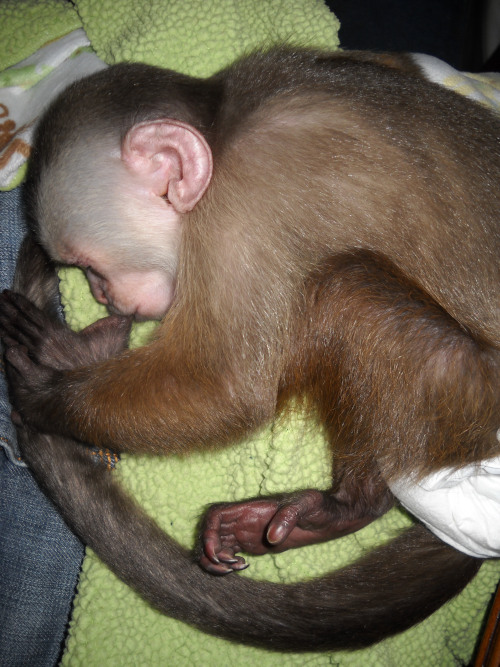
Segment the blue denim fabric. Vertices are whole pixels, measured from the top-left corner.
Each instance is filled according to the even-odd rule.
[[[57,664],[62,648],[83,553],[83,547],[66,526],[51,504],[40,491],[30,472],[17,458],[15,432],[10,420],[3,365],[0,377],[0,664],[9,667],[49,667]],[[8,192],[0,192],[0,288],[7,287],[11,284],[18,248],[25,230],[21,202],[21,188]]]
[[[10,287],[13,279],[17,255],[21,241],[27,230],[23,219],[21,198],[22,194],[22,188],[18,188],[9,192],[0,192],[0,290]],[[8,401],[3,359],[1,360],[0,387],[0,446],[4,447],[7,454],[12,461],[24,465],[19,462],[15,430],[10,418],[10,406]]]

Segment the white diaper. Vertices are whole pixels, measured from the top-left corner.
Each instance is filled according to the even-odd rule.
[[[500,456],[479,463],[469,465],[459,470],[449,468],[443,469],[426,477],[417,484],[405,478],[389,484],[391,490],[404,507],[427,526],[436,536],[457,549],[471,556],[482,558],[500,557]],[[497,435],[500,441],[500,429]]]

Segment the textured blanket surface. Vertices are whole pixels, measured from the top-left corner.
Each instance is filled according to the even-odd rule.
[[[336,48],[338,23],[320,0],[225,0],[154,0],[142,3],[135,0],[77,0],[71,5],[55,0],[2,3],[0,7],[0,36],[5,35],[5,48],[0,57],[0,67],[14,64],[48,41],[83,26],[97,55],[110,63],[126,59],[140,60],[197,75],[208,75],[248,49],[277,41],[330,48]],[[115,578],[92,552],[88,552],[81,576],[63,664],[72,667],[122,666],[263,665],[378,665],[382,666],[455,665],[469,662],[484,614],[500,572],[500,565],[493,561],[486,563],[473,583],[458,597],[425,622],[407,632],[362,652],[279,656],[269,652],[235,645],[208,636],[155,612],[130,589]],[[248,439],[220,452],[168,458],[123,457],[115,474],[160,525],[184,545],[192,546],[196,520],[207,503],[312,486],[328,487],[330,465],[328,451],[319,429],[296,416],[285,422],[277,423]],[[241,575],[285,582],[317,575],[350,562],[375,544],[389,539],[411,521],[405,513],[395,509],[374,524],[342,540],[282,554],[251,559],[251,568]],[[74,269],[61,272],[61,285],[68,319],[77,329],[106,314],[91,298],[83,275]],[[145,343],[153,327],[147,323],[134,329],[133,344]]]

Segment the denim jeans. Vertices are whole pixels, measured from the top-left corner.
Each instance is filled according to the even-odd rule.
[[[3,365],[0,374],[0,664],[10,667],[47,667],[57,664],[62,648],[83,553],[83,546],[68,529],[54,508],[39,489],[30,472],[19,459],[16,444],[15,431],[11,423]],[[18,248],[25,231],[21,199],[21,187],[9,192],[0,192],[0,288],[10,287],[13,275]]]

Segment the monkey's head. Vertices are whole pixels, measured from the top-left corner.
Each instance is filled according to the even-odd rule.
[[[181,119],[160,118],[130,123],[130,108],[108,109],[104,103],[98,113],[95,109],[84,118],[79,107],[76,115],[81,122],[68,122],[68,115],[73,113],[76,105],[84,106],[97,96],[93,88],[89,99],[86,80],[71,87],[66,98],[64,93],[42,121],[33,153],[30,200],[31,212],[37,237],[55,262],[82,267],[85,271],[95,298],[114,312],[134,316],[138,319],[161,319],[169,308],[174,297],[183,218],[199,201],[209,184],[212,173],[212,153],[207,141],[198,129]],[[99,80],[100,73],[91,78]],[[116,116],[114,125],[111,112]]]

